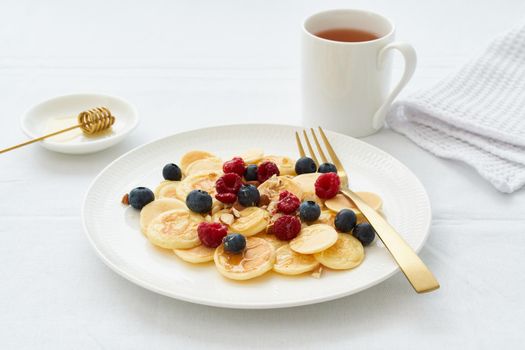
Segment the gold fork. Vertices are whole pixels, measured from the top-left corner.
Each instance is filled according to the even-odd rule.
[[[348,176],[342,164],[327,138],[322,128],[319,126],[319,132],[328,153],[333,163],[337,169],[337,173],[341,181],[341,194],[352,201],[375,230],[378,236],[392,256],[406,277],[417,293],[423,293],[432,291],[438,289],[440,285],[432,273],[414,251],[385,219],[381,215],[368,205],[355,193],[348,188]],[[322,162],[328,162],[327,158],[320,144],[313,128],[310,128],[312,136]],[[308,137],[307,132],[303,129],[303,134],[307,147],[312,158],[318,165],[320,164]],[[306,156],[298,131],[295,134],[298,149],[301,157]]]

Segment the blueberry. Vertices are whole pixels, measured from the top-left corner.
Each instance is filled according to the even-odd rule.
[[[341,209],[337,214],[335,218],[335,226],[340,232],[344,232],[346,233],[351,231],[356,225],[356,215],[352,210],[348,209]]]
[[[258,168],[257,165],[253,165],[253,164],[247,166],[245,172],[244,171],[244,176],[247,181],[257,181],[257,172]]]
[[[365,246],[369,245],[374,239],[375,237],[375,231],[372,226],[368,223],[361,223],[357,225],[356,225],[353,232],[353,236],[355,237]]]
[[[164,166],[162,173],[165,180],[178,181],[180,181],[182,176],[181,169],[177,165],[173,163],[169,163]]]
[[[300,157],[296,162],[295,167],[295,171],[297,175],[303,174],[306,173],[315,173],[317,169],[316,162],[315,164],[314,160],[308,157]]]
[[[320,173],[331,173],[329,172],[337,173],[337,169],[335,165],[331,163],[324,163],[320,165],[318,171]]]
[[[251,185],[243,185],[239,190],[237,196],[238,201],[242,206],[246,207],[257,206],[259,202],[260,198],[260,194],[258,190],[255,186]]]
[[[306,201],[302,202],[299,208],[300,213],[300,217],[303,222],[312,222],[318,219],[321,213],[321,210],[319,205],[314,201]]]
[[[240,234],[236,233],[233,233],[229,234],[223,238],[224,248],[226,251],[235,254],[241,253],[245,248],[246,246],[246,240],[244,236]]]
[[[145,187],[138,187],[131,190],[129,194],[129,203],[133,208],[137,209],[141,209],[146,205],[151,202],[155,199],[154,193],[149,189]]]
[[[194,212],[199,213],[207,213],[211,211],[212,205],[212,198],[207,192],[200,190],[193,190],[186,196],[186,204],[189,209]]]

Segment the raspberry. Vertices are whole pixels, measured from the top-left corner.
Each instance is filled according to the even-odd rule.
[[[334,197],[339,192],[340,184],[340,179],[336,173],[325,173],[318,177],[315,183],[315,192],[318,197],[324,199],[329,199]]]
[[[226,204],[230,204],[234,203],[237,199],[237,195],[232,193],[219,193],[215,195],[215,198],[221,202]]]
[[[289,215],[284,215],[276,220],[273,226],[273,232],[275,236],[279,239],[284,241],[288,241],[296,237],[299,233],[301,229],[301,222],[297,217]]]
[[[224,173],[228,174],[229,173],[234,173],[242,177],[244,175],[245,169],[245,164],[243,159],[239,157],[235,157],[231,159],[233,160],[228,161],[223,164],[223,169]]]
[[[280,193],[279,198],[277,205],[278,210],[286,214],[291,214],[295,212],[299,207],[300,206],[300,202],[299,198],[292,193],[288,191],[284,191]]]
[[[199,238],[203,245],[212,248],[216,248],[222,243],[222,239],[227,235],[227,227],[219,223],[201,222],[197,228]]]
[[[228,173],[218,178],[215,185],[217,193],[221,194],[224,193],[232,193],[236,195],[242,185],[242,178],[238,175],[234,173]]]
[[[276,164],[272,162],[268,161],[265,161],[258,166],[257,173],[257,177],[258,181],[262,183],[274,175],[280,176],[280,172]]]

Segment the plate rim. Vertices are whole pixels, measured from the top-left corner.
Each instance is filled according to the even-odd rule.
[[[246,303],[241,302],[233,304],[227,302],[215,301],[213,299],[197,297],[187,297],[183,295],[179,295],[153,285],[152,284],[125,271],[107,258],[97,246],[90,234],[87,226],[85,213],[89,194],[100,177],[111,167],[121,159],[141,148],[160,141],[188,133],[199,131],[229,127],[284,127],[298,129],[305,128],[304,126],[287,124],[265,123],[235,123],[233,124],[224,124],[201,128],[194,128],[175,133],[157,138],[135,147],[116,158],[107,165],[93,178],[84,194],[81,209],[81,219],[84,232],[90,244],[100,259],[112,270],[120,276],[129,281],[141,287],[161,295],[190,303],[222,308],[237,309],[272,309],[294,307],[315,304],[338,299],[357,293],[372,287],[384,281],[400,271],[400,267],[396,264],[393,269],[381,277],[359,288],[323,296],[305,299],[292,302],[288,301],[267,303],[256,303],[252,302]],[[430,234],[430,229],[432,221],[432,211],[430,199],[428,193],[420,180],[405,164],[389,153],[375,146],[360,139],[326,129],[327,131],[346,137],[365,143],[375,151],[392,158],[400,164],[407,172],[411,174],[422,191],[424,201],[428,209],[426,212],[428,217],[426,221],[425,234],[421,242],[420,246],[415,248],[416,253],[419,253],[426,243]]]

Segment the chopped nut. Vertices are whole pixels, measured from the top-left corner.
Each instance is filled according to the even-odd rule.
[[[268,206],[266,205],[270,204],[270,200],[269,196],[265,194],[262,194],[260,195],[259,206]]]
[[[121,203],[125,205],[129,205],[129,194],[127,193],[122,197],[121,202]]]
[[[270,219],[270,222],[273,223],[278,219],[284,215],[284,214],[276,212],[276,213],[273,214]]]
[[[252,185],[256,187],[257,187],[261,184],[260,183],[259,181],[246,181],[247,186],[248,185]]]
[[[323,269],[324,268],[320,265],[317,270],[313,271],[311,275],[311,277],[318,279],[321,277]]]
[[[234,221],[234,217],[233,215],[228,213],[223,213],[225,214],[221,214],[219,218],[221,222],[227,225],[231,225]]]
[[[273,234],[273,231],[274,225],[275,224],[271,223],[267,226],[266,231],[266,233],[269,234]]]
[[[233,205],[232,210],[235,216],[238,217],[241,215],[237,216],[235,213],[236,210],[238,212],[243,210],[246,208],[239,203],[240,202],[235,202]]]
[[[276,211],[277,205],[278,202],[276,201],[271,201],[273,202],[270,202],[267,208],[267,209],[270,213],[274,213],[272,212]]]
[[[205,221],[207,222],[211,222],[212,221],[212,217],[210,215],[206,215],[205,217]]]

